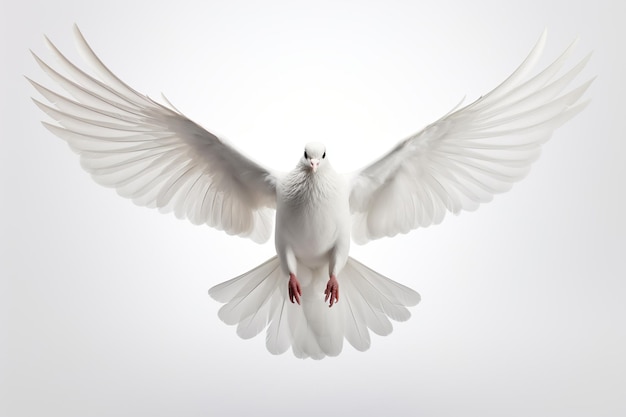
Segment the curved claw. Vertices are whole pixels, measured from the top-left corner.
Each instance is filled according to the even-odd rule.
[[[331,275],[324,292],[325,296],[325,302],[330,299],[329,307],[332,307],[334,303],[338,302],[339,298],[339,286],[335,275]]]
[[[289,294],[289,298],[292,303],[296,302],[300,305],[301,304],[300,299],[300,298],[302,294],[301,288],[299,282],[296,277],[293,273],[290,273],[289,283],[288,286]]]

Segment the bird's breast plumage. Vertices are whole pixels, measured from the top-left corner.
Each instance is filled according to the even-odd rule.
[[[283,239],[293,250],[296,256],[302,261],[319,259],[325,257],[339,239],[349,234],[349,212],[347,186],[343,178],[329,167],[325,170],[311,173],[304,170],[296,169],[290,173],[277,186],[276,239]]]

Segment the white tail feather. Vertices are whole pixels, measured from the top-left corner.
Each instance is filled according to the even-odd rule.
[[[342,351],[344,337],[356,350],[363,351],[370,347],[369,329],[378,335],[389,335],[393,328],[389,319],[397,321],[407,320],[411,315],[406,306],[415,306],[420,300],[420,295],[411,289],[381,275],[350,257],[338,277],[340,288],[340,302],[331,308],[325,303],[323,294],[328,277],[323,268],[311,270],[299,264],[298,277],[302,290],[301,305],[293,304],[289,301],[287,291],[287,278],[283,276],[278,258],[274,257],[254,269],[210,289],[209,294],[218,301],[225,303],[217,315],[226,323],[237,326],[237,334],[244,339],[254,337],[266,328],[266,347],[273,354],[281,354],[291,347],[295,357],[321,359],[327,356],[336,356]]]

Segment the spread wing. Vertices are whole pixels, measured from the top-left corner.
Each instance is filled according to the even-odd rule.
[[[381,158],[354,174],[350,197],[350,205],[353,216],[353,238],[358,243],[407,232],[413,229],[440,223],[448,211],[457,214],[463,210],[474,210],[482,203],[490,201],[494,194],[504,192],[528,173],[531,163],[538,157],[541,145],[549,139],[554,130],[581,110],[588,102],[578,102],[592,80],[576,88],[565,91],[569,84],[583,68],[590,56],[562,75],[556,76],[573,49],[574,43],[554,62],[532,78],[527,75],[538,59],[545,45],[546,35],[545,31],[530,54],[511,76],[488,94],[463,108],[453,111],[402,142]]]
[[[59,73],[33,54],[41,67],[69,96],[64,96],[29,80],[50,105],[34,102],[59,124],[43,123],[53,133],[63,139],[79,154],[82,167],[91,174],[96,182],[116,189],[118,193],[139,205],[157,208],[166,212],[172,211],[180,218],[186,218],[195,224],[206,224],[231,234],[248,237],[257,242],[265,242],[270,236],[272,231],[276,175],[246,157],[224,141],[187,118],[173,107],[166,107],[137,92],[125,84],[106,68],[89,46],[75,25],[75,33],[81,50],[100,79],[84,72],[65,58],[53,44],[46,40],[60,67],[66,75]]]

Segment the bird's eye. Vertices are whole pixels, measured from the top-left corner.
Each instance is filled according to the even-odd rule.
[[[308,155],[306,151],[304,151],[304,158],[307,159],[308,159]]]
[[[323,160],[325,157],[326,153],[324,152],[322,156]]]

